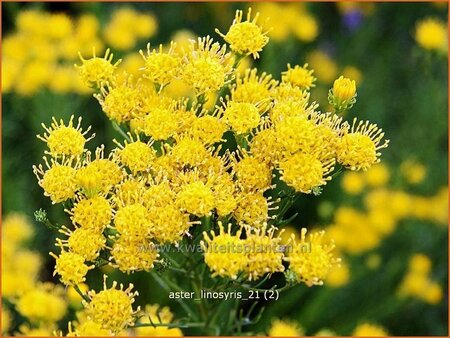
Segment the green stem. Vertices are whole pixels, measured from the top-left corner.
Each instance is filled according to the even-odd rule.
[[[122,129],[117,123],[118,122],[113,121],[112,124],[113,128],[120,133],[123,138],[130,142],[131,142],[131,139],[130,138]]]
[[[90,298],[85,294],[82,292],[78,286],[79,285],[73,285],[73,287],[78,294],[87,302],[90,302]]]

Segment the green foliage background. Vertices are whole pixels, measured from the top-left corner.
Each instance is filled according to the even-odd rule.
[[[364,79],[358,90],[358,100],[346,119],[356,116],[378,123],[391,141],[389,148],[383,152],[383,158],[393,169],[397,168],[402,160],[413,157],[426,165],[428,171],[427,180],[413,191],[422,194],[433,194],[441,185],[447,185],[448,159],[448,86],[446,57],[427,52],[416,45],[413,35],[415,25],[418,20],[430,15],[446,21],[447,9],[440,9],[429,3],[377,3],[373,14],[364,18],[360,26],[352,33],[343,26],[343,20],[334,3],[309,3],[307,8],[318,20],[321,33],[313,43],[302,43],[292,37],[281,43],[271,41],[261,54],[261,59],[254,64],[261,70],[278,75],[288,64],[304,64],[307,53],[324,45],[332,54],[337,64],[353,64],[362,71]],[[447,230],[420,221],[407,221],[376,250],[383,257],[379,270],[368,271],[364,266],[365,256],[354,257],[351,261],[352,271],[351,283],[341,288],[298,286],[288,291],[278,300],[264,304],[267,308],[261,320],[253,329],[257,332],[264,332],[275,317],[294,319],[305,327],[307,334],[312,334],[325,327],[344,335],[349,335],[358,322],[367,321],[381,324],[393,335],[447,335],[448,281]],[[42,91],[30,97],[22,97],[12,93],[2,95],[2,214],[6,215],[13,211],[22,211],[31,217],[36,209],[42,208],[48,210],[50,219],[63,223],[69,220],[60,208],[51,206],[49,199],[44,198],[30,167],[39,161],[45,145],[34,136],[41,132],[40,122],[48,124],[53,116],[66,119],[74,113],[83,117],[85,125],[91,124],[97,136],[89,145],[92,149],[103,142],[111,149],[111,139],[117,136],[93,97],[74,95],[60,95],[47,91]],[[233,18],[235,9],[249,7],[246,3],[137,3],[128,5],[144,11],[151,11],[157,16],[159,24],[158,35],[150,42],[154,45],[167,42],[174,31],[182,28],[191,30],[200,36],[211,34],[216,26],[224,31]],[[416,300],[401,301],[395,297],[395,291],[406,270],[408,258],[415,252],[424,252],[433,260],[433,278],[444,287],[444,300],[435,307]],[[3,16],[2,21],[3,37],[13,30],[15,17],[19,11],[30,7],[53,11],[62,11],[75,15],[86,12],[94,13],[104,24],[113,9],[126,4],[110,3],[2,3]],[[338,179],[328,184],[322,196],[308,196],[299,200],[289,213],[300,212],[296,220],[296,226],[309,226],[321,220],[317,212],[317,205],[324,200],[340,205],[342,197]],[[143,272],[128,276],[114,272],[115,278],[134,282],[141,295],[138,302],[169,304],[175,312],[179,311],[175,303],[168,302],[167,295],[159,291],[153,280]],[[53,247],[55,234],[40,224],[36,224],[37,235],[30,247],[41,252],[47,260],[47,269],[42,272],[42,280],[52,280],[52,260],[47,254]],[[101,281],[100,271],[88,274],[88,285],[98,289]],[[136,49],[145,47],[146,41],[141,41]]]

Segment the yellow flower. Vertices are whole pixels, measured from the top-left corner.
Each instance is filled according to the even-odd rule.
[[[66,231],[63,232],[70,237],[66,240],[67,246],[70,250],[72,252],[81,256],[88,261],[92,261],[98,257],[100,250],[104,248],[106,241],[106,239],[101,232],[96,232],[95,230],[84,228],[76,228],[73,232],[67,229],[62,228]]]
[[[356,82],[347,78],[341,76],[334,81],[333,87],[331,92],[336,106],[348,106],[354,103],[354,99],[356,96]]]
[[[388,167],[381,163],[371,167],[365,174],[365,179],[368,185],[375,187],[383,186],[388,183],[390,177],[390,173]]]
[[[269,202],[263,195],[263,191],[253,192],[243,193],[239,194],[238,198],[238,202],[236,208],[233,213],[234,217],[238,222],[258,227],[264,225],[268,220]]]
[[[159,51],[154,50],[150,51],[150,44],[147,45],[147,55],[146,57],[141,49],[140,53],[144,59],[145,63],[144,70],[144,76],[153,82],[158,84],[164,86],[170,83],[178,74],[181,60],[175,52],[176,48],[176,44],[172,41],[168,52],[164,54],[162,45],[159,46]]]
[[[250,147],[252,155],[262,161],[267,163],[271,166],[280,159],[281,155],[280,148],[280,144],[278,139],[277,134],[274,129],[268,128],[260,131],[253,137],[250,143]]]
[[[9,330],[11,323],[11,316],[9,312],[2,306],[1,313],[1,333],[3,334],[7,334]]]
[[[278,82],[272,78],[272,75],[264,73],[258,76],[256,67],[252,69],[246,69],[244,75],[238,75],[236,82],[231,89],[231,100],[234,102],[250,103],[258,106],[261,112],[266,111],[270,105],[270,101],[269,99],[271,90]]]
[[[97,293],[93,290],[89,291],[88,294],[91,302],[84,302],[88,318],[101,325],[102,329],[110,329],[113,333],[117,333],[129,326],[133,325],[135,321],[135,316],[139,310],[139,306],[135,312],[132,306],[138,293],[136,292],[132,292],[133,284],[129,284],[128,288],[124,290],[122,284],[120,284],[120,288],[116,289],[118,282],[114,281],[111,288],[106,288],[106,274],[104,278],[103,290]]]
[[[337,66],[335,62],[325,53],[319,50],[317,50],[308,55],[308,62],[314,70],[314,74],[315,74],[318,80],[326,84],[330,83],[336,78],[337,72]]]
[[[214,207],[214,196],[210,188],[201,181],[195,181],[190,183],[183,186],[177,197],[177,202],[182,209],[192,214],[199,216],[204,216],[209,215],[211,211]]]
[[[300,40],[305,42],[309,42],[313,41],[318,36],[319,30],[318,24],[316,19],[311,15],[307,13],[301,13],[295,20],[292,24],[292,29],[295,36]]]
[[[431,267],[432,263],[429,257],[423,254],[414,254],[410,259],[409,264],[409,268],[412,272],[420,274],[426,275],[431,271]]]
[[[315,232],[311,234],[306,238],[307,229],[302,227],[299,243],[293,236],[287,255],[288,257],[284,259],[289,262],[289,269],[294,272],[299,282],[304,282],[307,286],[322,285],[324,280],[327,276],[332,267],[336,265],[340,260],[333,257],[332,251],[335,247],[334,243],[326,244],[323,243],[324,231]]]
[[[122,145],[116,141],[115,143],[118,145],[118,152],[121,163],[129,168],[133,174],[144,171],[148,170],[150,168],[151,164],[156,157],[156,152],[152,149],[151,144],[140,141],[139,136],[137,136],[135,141],[130,133],[129,135],[131,142],[125,141],[124,145]]]
[[[382,130],[378,128],[376,124],[370,124],[369,121],[360,121],[357,125],[357,119],[355,118],[352,125],[351,130],[345,129],[339,143],[337,151],[337,160],[339,163],[352,170],[366,170],[376,163],[380,161],[379,156],[382,155],[378,151],[388,146],[389,140],[382,141],[384,134]]]
[[[117,163],[109,159],[104,159],[104,145],[96,149],[95,154],[96,159],[91,162],[91,154],[88,152],[85,162],[88,164],[77,170],[76,177],[76,181],[88,197],[92,197],[101,192],[108,192],[111,188],[122,180],[124,173]]]
[[[263,32],[262,28],[256,23],[260,13],[256,14],[252,21],[251,16],[251,9],[249,7],[246,20],[242,22],[243,16],[243,10],[237,10],[232,24],[227,33],[224,35],[216,28],[216,32],[222,36],[227,43],[229,43],[231,50],[236,53],[244,55],[252,55],[254,59],[259,58],[259,53],[268,42],[267,32]]]
[[[147,136],[151,136],[155,140],[165,140],[174,135],[178,129],[178,118],[176,114],[170,109],[164,109],[156,108],[151,110],[149,114],[144,118],[143,127],[143,131]]]
[[[326,181],[331,179],[331,177],[327,175],[334,170],[334,160],[323,163],[314,156],[307,153],[300,153],[300,152],[287,158],[279,164],[280,170],[282,174],[281,179],[291,186],[297,191],[305,193],[310,193],[313,188],[326,184]]]
[[[355,195],[360,194],[363,190],[365,186],[364,176],[360,174],[362,173],[354,172],[346,172],[343,176],[341,181],[341,185],[344,191],[348,193],[349,194]]]
[[[76,176],[77,170],[71,166],[74,160],[70,159],[62,159],[60,163],[53,159],[52,158],[50,164],[45,156],[44,160],[48,170],[44,171],[42,165],[37,166],[33,166],[33,171],[38,179],[38,183],[44,190],[44,195],[49,196],[53,204],[63,202],[71,198],[75,197],[75,192],[77,191],[78,187],[76,180]]]
[[[196,41],[192,41],[187,52],[183,58],[183,64],[181,70],[181,76],[184,82],[196,90],[197,95],[203,94],[209,92],[218,90],[225,85],[232,71],[231,58],[231,54],[226,53],[226,45],[221,46],[218,42],[214,43],[211,37],[207,36]]]
[[[247,228],[247,237],[245,241],[247,257],[248,262],[244,269],[248,276],[249,280],[256,280],[267,273],[281,272],[284,271],[284,267],[282,263],[283,257],[283,253],[281,250],[280,237],[274,237],[275,227],[268,230],[265,226],[259,229]]]
[[[266,190],[270,186],[272,175],[270,167],[265,163],[254,157],[250,156],[244,156],[240,161],[236,162],[233,168],[237,178],[237,185],[241,187],[244,190]]]
[[[70,213],[72,217],[71,218],[72,221],[77,224],[84,228],[91,229],[97,232],[102,232],[109,223],[112,217],[112,208],[110,204],[107,199],[101,196],[96,196],[86,199],[79,199],[75,204],[73,208]]]
[[[58,256],[53,253],[49,254],[56,259],[55,269],[53,275],[59,274],[61,282],[66,285],[76,285],[85,281],[85,277],[88,271],[94,268],[94,264],[89,266],[85,264],[85,258],[78,254],[71,252],[67,252],[63,250],[62,244],[60,241],[58,245],[61,247],[61,254]]]
[[[236,134],[245,134],[249,133],[252,129],[257,127],[261,121],[261,117],[258,109],[255,105],[251,103],[237,102],[229,101],[227,106],[224,110],[223,115],[223,119],[231,128]]]
[[[272,337],[298,337],[304,335],[303,329],[297,324],[292,322],[277,319],[272,322],[272,323],[270,328],[268,332],[268,335]]]
[[[428,50],[438,50],[445,51],[447,48],[447,35],[448,33],[446,24],[437,19],[431,18],[426,18],[416,24],[415,38],[418,44],[424,48]]]
[[[388,334],[385,329],[380,326],[369,323],[362,323],[357,326],[354,330],[352,334],[352,335],[357,336],[363,336],[373,337],[380,336],[380,337],[384,336],[388,336]]]
[[[403,176],[404,176],[408,183],[413,184],[418,184],[422,182],[426,176],[427,171],[425,166],[423,164],[410,160],[408,160],[403,162],[400,166],[400,170]]]
[[[76,324],[76,326],[75,331],[72,331],[71,324],[71,322],[69,322],[69,332],[66,336],[76,336],[80,337],[89,336],[110,336],[112,335],[111,331],[107,329],[103,329],[101,324],[95,322],[91,320],[84,320]]]
[[[117,61],[116,63],[112,64],[113,55],[108,48],[103,58],[97,57],[94,49],[92,58],[87,60],[83,58],[82,54],[78,54],[83,64],[76,66],[79,72],[81,78],[85,84],[91,87],[95,84],[98,88],[104,83],[110,83],[114,82],[114,74],[117,67],[121,60]]]
[[[34,288],[24,293],[18,300],[16,307],[19,313],[33,322],[38,322],[53,323],[58,321],[63,318],[66,313],[67,307],[66,303],[63,297],[63,291],[61,287],[48,283],[39,284]]]
[[[337,288],[345,285],[349,282],[350,276],[350,270],[348,265],[341,262],[340,266],[335,266],[331,269],[326,278],[326,282],[327,286],[333,287]]]
[[[316,138],[315,127],[314,123],[312,121],[300,116],[294,116],[290,117],[286,117],[275,125],[275,129],[278,141],[288,153],[286,156],[289,154],[293,154],[299,151],[307,153],[318,149],[312,149]]]
[[[127,78],[121,83],[113,86],[108,84],[106,87],[102,87],[100,93],[93,95],[100,103],[103,110],[109,119],[116,121],[119,123],[125,122],[130,120],[138,114],[138,112],[140,101],[140,88],[133,84],[131,78]]]
[[[148,237],[150,233],[150,229],[151,225],[149,219],[149,213],[147,209],[140,203],[135,204],[127,205],[117,211],[115,216],[114,223],[116,229],[121,235],[126,236],[130,238]]]
[[[200,242],[204,253],[205,262],[212,271],[213,271],[212,276],[229,277],[233,279],[237,279],[238,273],[242,271],[247,263],[247,259],[244,250],[245,241],[240,238],[241,232],[239,229],[235,235],[231,235],[231,224],[228,224],[228,230],[225,232],[222,222],[218,221],[219,234],[215,234],[212,230],[209,236],[207,232],[203,232],[204,240]]]
[[[34,232],[32,224],[28,218],[23,214],[13,212],[15,213],[9,213],[2,221],[2,234],[4,242],[7,242],[16,245],[20,243],[29,240],[33,236]]]
[[[208,157],[209,153],[203,144],[199,141],[188,137],[185,137],[178,141],[176,145],[172,148],[170,156],[180,167],[187,166],[191,166],[193,167],[201,165]]]
[[[81,123],[82,119],[80,116],[77,124],[75,128],[73,121],[75,117],[72,115],[66,127],[62,119],[58,122],[53,116],[50,127],[46,127],[43,123],[42,126],[46,132],[43,136],[39,135],[37,137],[43,141],[46,142],[52,156],[56,157],[60,155],[65,155],[69,156],[73,155],[77,156],[83,154],[85,143],[93,138],[95,134],[88,138],[85,137],[91,128],[90,126],[83,132],[81,128]]]
[[[132,240],[128,237],[121,236],[115,241],[111,251],[111,256],[110,260],[114,262],[112,266],[119,269],[120,271],[128,273],[141,270],[148,271],[154,266],[154,263],[158,256],[158,253],[153,243],[145,239],[138,239]]]
[[[195,117],[188,129],[187,132],[192,138],[192,139],[196,139],[206,145],[212,144],[221,141],[223,135],[227,128],[225,123],[219,119],[215,116],[207,115],[202,115],[204,116]]]
[[[293,69],[289,63],[288,66],[288,70],[283,72],[282,73],[282,81],[285,83],[289,83],[300,88],[300,89],[304,89],[309,90],[310,88],[315,86],[314,81],[315,83],[316,78],[312,75],[314,71],[308,69],[308,64],[306,64],[302,67],[295,65]]]

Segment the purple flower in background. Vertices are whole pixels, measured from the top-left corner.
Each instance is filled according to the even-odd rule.
[[[363,20],[363,14],[361,10],[357,9],[353,9],[344,14],[342,18],[343,24],[350,32],[354,32],[361,24]]]

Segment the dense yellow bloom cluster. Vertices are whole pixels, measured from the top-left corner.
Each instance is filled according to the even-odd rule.
[[[143,324],[149,323],[162,324],[170,324],[173,319],[173,314],[168,307],[160,307],[157,303],[152,305],[148,305],[145,307],[144,316],[137,322]],[[136,336],[153,336],[176,337],[183,336],[182,331],[178,328],[170,328],[166,326],[156,326],[154,327],[150,326],[148,327],[139,327],[134,330]]]
[[[431,280],[430,276],[432,264],[430,258],[423,254],[415,254],[410,259],[409,264],[409,268],[402,282],[401,283],[398,291],[400,296],[405,297],[411,296],[416,297],[430,304],[437,304],[443,299],[443,292],[442,288],[438,283]]]
[[[447,51],[448,47],[448,33],[447,24],[437,19],[433,18],[425,18],[417,23],[416,28],[415,34],[415,38],[418,44],[425,49],[429,50],[442,51]]]
[[[231,278],[237,283],[259,280],[283,271],[288,284],[322,285],[328,274],[340,262],[333,254],[334,242],[325,240],[325,231],[308,233],[303,228],[299,238],[292,237],[284,247],[279,230],[283,214],[295,197],[301,194],[320,194],[321,188],[333,177],[335,166],[353,170],[366,170],[380,161],[380,150],[388,144],[381,129],[367,121],[349,123],[336,113],[321,113],[316,103],[310,101],[310,91],[315,82],[314,72],[306,65],[288,65],[277,81],[272,75],[259,72],[257,68],[238,70],[239,64],[247,54],[257,58],[268,41],[267,35],[249,9],[245,21],[242,11],[237,11],[235,19],[226,34],[220,34],[227,44],[219,43],[209,36],[183,41],[172,41],[168,47],[151,48],[149,43],[146,53],[140,51],[141,63],[133,62],[130,75],[121,71],[108,49],[103,57],[82,58],[76,69],[85,85],[95,90],[94,96],[122,139],[114,140],[115,147],[106,153],[104,144],[91,151],[86,146],[93,136],[71,117],[68,121],[53,121],[40,138],[48,147],[43,165],[35,166],[34,171],[39,184],[53,203],[61,203],[73,224],[58,227],[60,234],[56,244],[60,252],[50,254],[56,260],[54,272],[65,285],[78,291],[90,269],[106,265],[126,273],[152,270],[155,266],[164,269],[175,260],[159,249],[162,245],[176,247],[188,243],[200,243],[202,258],[212,278]],[[171,323],[171,316],[161,317],[154,308],[147,308],[147,318],[138,318],[138,310],[132,306],[138,293],[115,283],[107,289],[105,279],[103,291],[83,294],[84,309],[75,323],[69,325],[69,336],[88,334],[119,335],[126,329],[153,323]],[[132,44],[130,35],[141,36],[127,12],[113,19],[115,26],[128,22],[118,43],[124,47]],[[332,94],[343,102],[354,101],[356,90],[354,81],[339,78]],[[191,96],[174,96],[169,87],[177,81],[190,88]],[[135,333],[159,333],[179,335],[181,331],[152,327]]]
[[[154,35],[157,27],[157,21],[151,13],[145,14],[126,8],[120,8],[113,12],[110,20],[103,28],[96,16],[89,14],[84,14],[74,18],[62,13],[52,13],[35,10],[28,10],[20,12],[17,17],[16,26],[16,31],[4,38],[2,49],[2,88],[4,92],[16,92],[22,95],[31,95],[44,88],[57,93],[63,93],[74,92],[82,94],[91,93],[90,89],[78,75],[73,65],[79,54],[83,57],[91,57],[93,49],[98,53],[103,53],[105,43],[114,48],[121,50],[133,48],[138,40],[148,38]],[[100,57],[94,63],[102,62]]]

